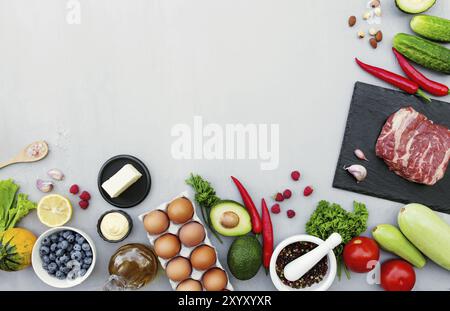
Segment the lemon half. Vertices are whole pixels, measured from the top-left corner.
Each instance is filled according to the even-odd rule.
[[[49,227],[56,227],[61,226],[68,222],[71,218],[72,214],[72,206],[69,200],[61,195],[56,194],[52,194],[43,197],[39,202],[37,208],[37,214],[40,221],[45,225]]]

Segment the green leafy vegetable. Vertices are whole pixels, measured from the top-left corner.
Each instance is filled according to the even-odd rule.
[[[19,193],[16,200],[16,195],[20,187],[11,179],[6,180],[0,181],[0,233],[10,228],[13,228],[17,223],[21,219],[25,216],[32,210],[36,208],[36,204],[28,199],[28,195]]]
[[[198,202],[201,208],[202,217],[212,232],[221,244],[223,242],[215,230],[211,225],[209,217],[209,211],[207,211],[221,200],[216,194],[214,189],[209,182],[198,175],[195,175],[191,173],[190,177],[185,182],[192,187],[196,193],[195,196],[196,201]]]
[[[337,232],[342,236],[342,244],[336,247],[334,251],[337,257],[339,264],[338,276],[340,276],[341,255],[345,244],[354,237],[359,235],[367,229],[368,212],[364,203],[353,202],[353,212],[348,212],[339,205],[323,200],[318,203],[316,210],[314,211],[306,225],[306,232],[311,235],[318,237],[324,240],[328,238],[332,233]]]

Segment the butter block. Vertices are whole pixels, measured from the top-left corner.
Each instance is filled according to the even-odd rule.
[[[130,164],[126,164],[115,174],[110,178],[103,183],[102,187],[108,194],[111,198],[115,198],[119,196],[132,185],[143,176],[134,166]]]

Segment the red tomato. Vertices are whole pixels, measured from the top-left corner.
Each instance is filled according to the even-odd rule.
[[[387,261],[381,265],[381,285],[385,291],[410,291],[414,287],[416,278],[414,269],[411,264],[403,260],[397,259]]]
[[[368,272],[372,270],[375,266],[377,261],[379,260],[380,254],[379,248],[377,244],[373,239],[366,237],[356,237],[349,241],[345,246],[343,252],[343,259],[346,267],[352,271],[360,273]]]

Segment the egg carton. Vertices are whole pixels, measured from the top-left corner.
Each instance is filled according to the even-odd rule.
[[[144,213],[138,216],[138,217],[142,223],[146,215],[154,210],[161,210],[167,213],[167,208],[170,203],[175,199],[184,197],[189,200],[192,204],[194,208],[194,213],[192,219],[187,222],[196,221],[204,226],[205,230],[205,237],[204,241],[200,244],[196,246],[192,247],[188,247],[182,244],[181,245],[181,250],[177,256],[181,256],[189,259],[191,252],[198,246],[204,244],[210,246],[215,250],[216,254],[216,264],[210,268],[216,267],[222,269],[227,275],[228,281],[227,285],[225,289],[231,291],[235,290],[229,280],[229,276],[227,272],[220,263],[217,251],[210,241],[206,227],[202,220],[198,217],[197,212],[197,206],[195,200],[186,190],[177,196],[168,201],[161,204],[155,208]],[[178,230],[185,224],[176,224],[171,221],[169,223],[169,228],[164,232],[160,234],[155,235],[151,235],[147,233],[147,236],[152,247],[153,247],[156,240],[158,238],[162,235],[169,233],[176,235],[178,238]],[[200,271],[192,268],[192,272],[190,277],[195,280],[201,281],[202,275],[207,271]],[[160,263],[164,270],[167,264],[171,259],[165,259],[158,257]],[[172,289],[175,290],[180,282],[176,282],[169,279]]]

